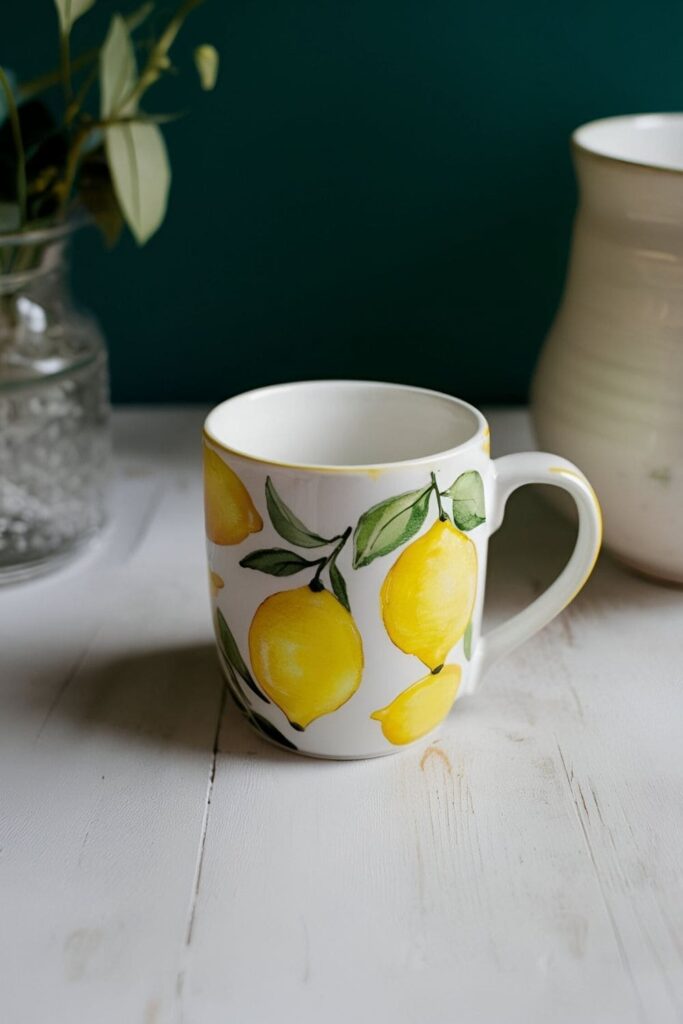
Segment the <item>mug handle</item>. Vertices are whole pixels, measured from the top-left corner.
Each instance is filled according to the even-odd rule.
[[[518,488],[528,484],[549,484],[557,486],[568,492],[576,503],[579,519],[577,540],[572,554],[565,568],[550,586],[525,609],[481,637],[478,642],[470,692],[475,688],[482,674],[495,662],[529,639],[559,614],[575,597],[589,578],[599,553],[602,536],[602,519],[600,507],[594,491],[584,474],[570,461],[547,453],[530,452],[504,456],[492,462],[494,482],[491,534],[501,526],[508,497]]]

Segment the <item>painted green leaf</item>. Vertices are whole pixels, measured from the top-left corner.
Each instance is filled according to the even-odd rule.
[[[93,7],[95,0],[55,0],[55,5],[57,9],[62,34],[68,35],[72,26],[75,21]]]
[[[462,473],[447,491],[442,492],[442,496],[450,497],[453,502],[453,516],[456,526],[462,530],[467,531],[474,529],[485,521],[484,487],[481,476],[477,470]]]
[[[375,558],[388,554],[404,543],[418,531],[423,524],[427,514],[431,490],[431,486],[425,489],[408,492],[386,500],[372,507],[361,516],[355,529],[353,537],[354,548],[353,561],[354,570],[370,564]]]
[[[331,543],[331,539],[326,539],[309,530],[284,502],[277,492],[269,476],[266,481],[266,498],[268,511],[273,527],[281,537],[297,546],[307,548],[319,547]]]
[[[282,548],[273,548],[271,549],[261,549],[250,553],[240,560],[240,566],[276,576],[289,576],[318,565],[319,562],[305,559],[296,553]]]
[[[241,655],[233,635],[221,611],[217,608],[216,615],[219,633],[219,641],[223,655],[232,668],[242,679],[252,692],[266,703],[271,703],[257,685]]]
[[[268,737],[277,743],[296,752],[297,747],[264,717],[251,709],[242,698],[234,672],[226,658],[226,683],[228,692],[234,704],[256,731]]]
[[[339,602],[350,612],[350,607],[346,584],[345,580],[337,566],[334,560],[329,567],[330,580],[334,594]]]
[[[219,56],[218,52],[214,46],[209,44],[204,44],[195,48],[194,53],[194,58],[202,89],[206,91],[214,90],[217,78],[219,66]]]
[[[465,630],[463,642],[463,647],[465,656],[468,661],[471,659],[472,651],[472,633],[473,629],[471,619]]]
[[[255,729],[278,744],[294,751],[299,749],[286,737],[266,718],[252,711],[250,719]]]
[[[234,703],[241,713],[250,718],[251,713],[241,694],[238,682],[234,671],[227,658],[223,656],[222,661],[227,689]]]
[[[137,81],[137,70],[134,49],[129,30],[123,18],[119,15],[113,16],[100,56],[100,112],[103,120],[115,113],[120,116],[129,115],[135,112],[130,105],[124,102],[130,95]]]

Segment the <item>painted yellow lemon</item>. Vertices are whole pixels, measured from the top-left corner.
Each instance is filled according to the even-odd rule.
[[[450,522],[439,520],[422,536],[405,548],[388,573],[381,588],[380,603],[385,627],[393,643],[403,652],[416,655],[431,671],[443,664],[448,653],[464,634],[471,617],[477,586],[477,556],[475,544]]]
[[[219,590],[223,589],[225,584],[223,578],[217,573],[213,571],[209,571],[209,579],[211,595],[214,599],[217,597]]]
[[[330,592],[324,589],[317,591],[304,587],[276,593],[264,600],[255,613],[249,632],[249,648],[253,672],[264,691],[282,710],[293,726],[303,729],[320,716],[333,712],[351,698],[360,684],[364,662],[361,636],[351,615]]]
[[[250,534],[259,532],[263,527],[263,522],[245,486],[232,469],[212,449],[204,446],[204,484],[206,532],[209,539],[218,545],[232,545],[240,543]]]
[[[372,713],[371,718],[381,722],[382,731],[387,740],[396,745],[407,744],[425,735],[438,725],[446,716],[454,703],[460,683],[461,669],[459,665],[446,665],[437,675],[430,674],[406,689],[386,707]]]

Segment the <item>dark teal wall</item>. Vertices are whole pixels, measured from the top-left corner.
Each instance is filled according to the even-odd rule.
[[[127,239],[112,255],[103,251],[96,236],[80,239],[74,265],[78,295],[101,316],[111,347],[114,397],[122,401],[212,400],[267,382],[304,377],[355,376],[414,382],[489,401],[524,399],[533,362],[559,296],[575,197],[566,136],[581,121],[615,113],[683,107],[683,4],[574,0],[570,3],[430,0],[210,0],[190,21],[175,57],[187,76],[158,95],[159,105],[190,106],[192,115],[166,130],[175,174],[169,215],[161,233],[142,251]],[[51,0],[25,0],[10,17],[4,12],[0,60],[16,68],[23,52],[34,64],[51,43]],[[212,40],[223,54],[219,84],[213,95],[201,95],[186,61],[190,43]],[[108,15],[118,4],[98,0]]]

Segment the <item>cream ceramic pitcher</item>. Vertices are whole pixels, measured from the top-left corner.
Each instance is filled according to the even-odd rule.
[[[683,583],[683,113],[608,118],[579,127],[571,139],[580,192],[580,200],[564,297],[541,356],[533,387],[533,411],[539,443],[577,462],[591,479],[603,507],[606,545],[622,560],[647,574]]]

